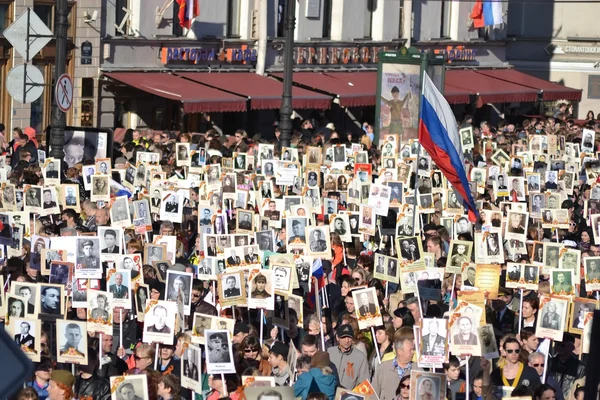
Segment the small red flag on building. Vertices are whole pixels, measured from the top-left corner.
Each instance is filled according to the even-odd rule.
[[[180,25],[186,29],[190,29],[192,20],[197,17],[200,13],[198,0],[176,0],[179,5],[179,11],[178,16]]]

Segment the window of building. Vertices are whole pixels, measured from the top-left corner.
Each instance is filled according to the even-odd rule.
[[[227,37],[240,38],[240,0],[227,0],[228,4]]]
[[[323,0],[324,4],[323,5],[323,15],[322,22],[323,20],[322,38],[331,38],[332,11],[333,7],[333,0]]]
[[[94,78],[82,78],[81,83],[81,96],[85,98],[88,97],[94,97]]]
[[[441,25],[440,38],[451,38],[451,20],[452,0],[441,0]]]
[[[400,0],[399,14],[399,29],[398,38],[402,38],[410,36],[411,32],[404,32],[404,19],[405,17],[410,18],[412,16],[405,16],[404,13],[403,6],[404,8],[404,0]],[[412,26],[412,22],[411,20],[411,24]]]
[[[365,3],[364,28],[364,35],[363,33],[364,38],[372,38],[372,34],[373,14],[377,7],[377,0],[366,0]]]
[[[0,4],[0,30],[5,30],[3,29],[7,28],[10,23],[10,15],[8,11],[9,5],[7,4]]]
[[[276,9],[277,17],[276,23],[277,21],[276,37],[284,37],[285,35],[285,28],[284,30],[285,24],[286,4],[286,0],[278,0],[277,11]]]
[[[33,10],[50,30],[54,33],[55,6],[55,2],[51,0],[35,0]],[[74,1],[68,1],[67,6],[68,6],[67,29],[67,37],[71,38],[75,37],[75,14],[76,9]],[[1,14],[0,19],[3,20]]]
[[[128,0],[115,0],[115,24],[119,27],[127,13],[122,8],[128,8]],[[127,35],[129,27],[128,28],[128,23],[125,23],[121,29],[123,33],[120,32],[115,29],[115,35],[118,36]]]
[[[54,31],[54,7],[49,4],[35,4],[33,10],[40,18],[48,28],[52,31]]]

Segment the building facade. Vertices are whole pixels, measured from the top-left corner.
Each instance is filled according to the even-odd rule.
[[[67,115],[67,125],[76,126],[94,126],[98,124],[94,110],[97,104],[98,95],[99,51],[101,34],[100,29],[102,17],[99,13],[101,0],[68,1],[68,10],[67,57],[66,72],[73,78],[74,92],[74,103]],[[32,103],[24,104],[12,99],[5,89],[9,72],[13,67],[23,63],[23,59],[12,47],[5,38],[1,37],[2,50],[0,52],[0,82],[1,88],[0,103],[0,119],[8,129],[31,126],[40,134],[50,123],[53,91],[46,87],[41,97]],[[49,0],[21,0],[7,1],[1,0],[0,5],[0,21],[3,30],[30,7],[35,12],[51,31],[54,31],[55,1]],[[56,50],[55,41],[51,40],[33,59],[32,64],[39,69],[47,85],[51,84],[54,78],[55,56]]]
[[[582,99],[577,108],[577,117],[583,119],[589,110],[593,110],[597,116],[600,111],[600,30],[597,26],[595,17],[600,11],[600,3],[588,2],[546,2],[532,3],[509,0],[507,55],[508,61],[518,69],[533,75],[572,87],[583,89]],[[536,16],[534,22],[527,16]]]
[[[73,107],[67,115],[67,125],[112,128],[147,127],[162,130],[204,131],[212,127],[227,132],[244,126],[252,133],[273,131],[273,122],[280,118],[274,100],[257,108],[256,94],[262,84],[282,85],[286,0],[199,0],[200,14],[187,30],[178,25],[178,3],[165,0],[80,0],[69,2],[69,21],[67,71],[73,78],[75,90]],[[527,73],[585,90],[579,109],[580,115],[589,109],[600,110],[600,48],[595,41],[593,23],[580,23],[584,7],[599,8],[599,4],[583,5],[564,3],[542,5],[502,2],[503,23],[490,28],[474,29],[470,17],[474,3],[445,0],[434,2],[414,2],[410,0],[298,0],[296,4],[296,22],[294,52],[295,90],[309,90],[317,96],[330,95],[331,104],[312,108],[306,102],[296,110],[296,117],[335,122],[340,131],[360,130],[361,121],[374,121],[374,98],[361,102],[345,102],[334,87],[366,85],[374,79],[379,51],[400,49],[404,45],[446,54],[449,69],[506,68],[512,66]],[[45,90],[41,98],[30,104],[19,104],[2,89],[0,97],[0,119],[9,127],[33,126],[39,133],[50,123],[52,90]],[[54,2],[50,0],[0,0],[0,22],[7,26],[28,7],[32,8],[52,30],[54,23]],[[203,95],[218,94],[245,104],[224,110],[217,107],[186,107],[182,94],[170,87],[148,89],[155,82],[168,81],[162,73],[172,75],[169,81],[189,83],[187,98],[200,103]],[[5,88],[8,71],[23,61],[4,38],[0,38],[0,85]],[[32,62],[43,74],[48,84],[53,81],[55,41],[51,41]],[[234,84],[234,74],[252,74],[263,66],[266,81],[253,79]],[[210,82],[184,73],[212,74]],[[541,22],[533,24],[524,16],[536,12]],[[149,74],[145,82],[128,79],[135,74]],[[328,79],[328,89],[310,75]],[[281,97],[277,87],[271,87],[268,95]],[[474,106],[462,105],[464,111]],[[260,47],[262,37],[267,46]]]

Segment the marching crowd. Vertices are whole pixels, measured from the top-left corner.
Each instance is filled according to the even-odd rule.
[[[595,215],[600,212],[599,162],[597,158],[600,124],[590,112],[586,121],[571,120],[566,103],[551,117],[514,118],[493,124],[466,116],[460,125],[467,171],[481,219],[471,222],[440,170],[415,140],[406,140],[393,131],[375,138],[373,126],[364,123],[362,135],[342,134],[332,124],[316,129],[311,120],[297,121],[289,147],[283,147],[277,127],[272,140],[240,130],[228,136],[213,130],[200,134],[128,130],[121,143],[115,143],[103,167],[78,144],[67,144],[59,173],[31,128],[1,133],[4,158],[2,226],[11,225],[3,252],[1,309],[6,313],[5,329],[34,362],[34,372],[19,392],[0,394],[3,398],[64,400],[71,399],[244,399],[245,389],[269,376],[259,400],[298,398],[305,400],[497,399],[510,396],[538,400],[583,400],[589,342],[585,338],[592,312],[597,306],[600,275],[594,257],[600,257],[599,228]],[[64,281],[49,255],[54,238],[82,237],[75,261],[67,257]],[[164,301],[190,305],[175,325],[165,323],[155,307],[150,328],[147,302]],[[217,364],[232,355],[233,372],[208,373],[206,362],[194,363],[185,354],[190,345],[202,345],[202,358]],[[123,268],[132,270],[129,288],[108,272],[106,253],[123,256]],[[201,335],[200,319],[206,316],[227,320],[228,336]],[[285,290],[277,288],[278,275],[261,272],[289,262],[293,272]],[[192,274],[188,289],[182,279],[171,293],[166,271]],[[175,238],[164,247],[170,256],[145,254],[145,248],[167,237]],[[42,322],[38,337],[27,321],[9,324],[12,318],[39,315]],[[82,266],[102,271],[100,277],[80,278],[74,270]],[[111,292],[111,296],[98,295],[93,311],[84,304],[94,290]],[[146,393],[124,377],[145,375]],[[129,215],[118,215],[119,198],[126,196]],[[220,280],[231,269],[241,271],[242,282],[232,279]],[[142,255],[138,266],[128,267],[127,255]],[[85,363],[70,362],[65,356],[85,353]],[[145,339],[146,332],[171,338],[157,342]],[[102,236],[106,249],[101,255],[93,239]],[[111,325],[109,331],[90,327],[100,321]],[[63,291],[52,292],[52,282],[65,282]],[[279,387],[293,388],[293,398],[280,394]],[[29,192],[37,187],[43,188],[39,201]],[[37,286],[38,299],[23,305]],[[126,299],[108,310],[103,302]],[[108,194],[103,194],[102,176],[108,176]],[[130,205],[145,198],[147,210]],[[184,375],[198,382],[194,385],[182,384]],[[62,296],[63,312],[53,311]],[[499,279],[489,283],[489,270]]]

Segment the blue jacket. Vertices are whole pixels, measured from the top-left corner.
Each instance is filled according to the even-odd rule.
[[[320,392],[328,396],[329,400],[334,400],[337,386],[338,386],[338,380],[336,375],[332,372],[329,374],[324,374],[320,368],[312,368],[307,372],[301,374],[294,385],[294,393],[295,397],[300,397],[304,400],[306,399],[309,393]]]

